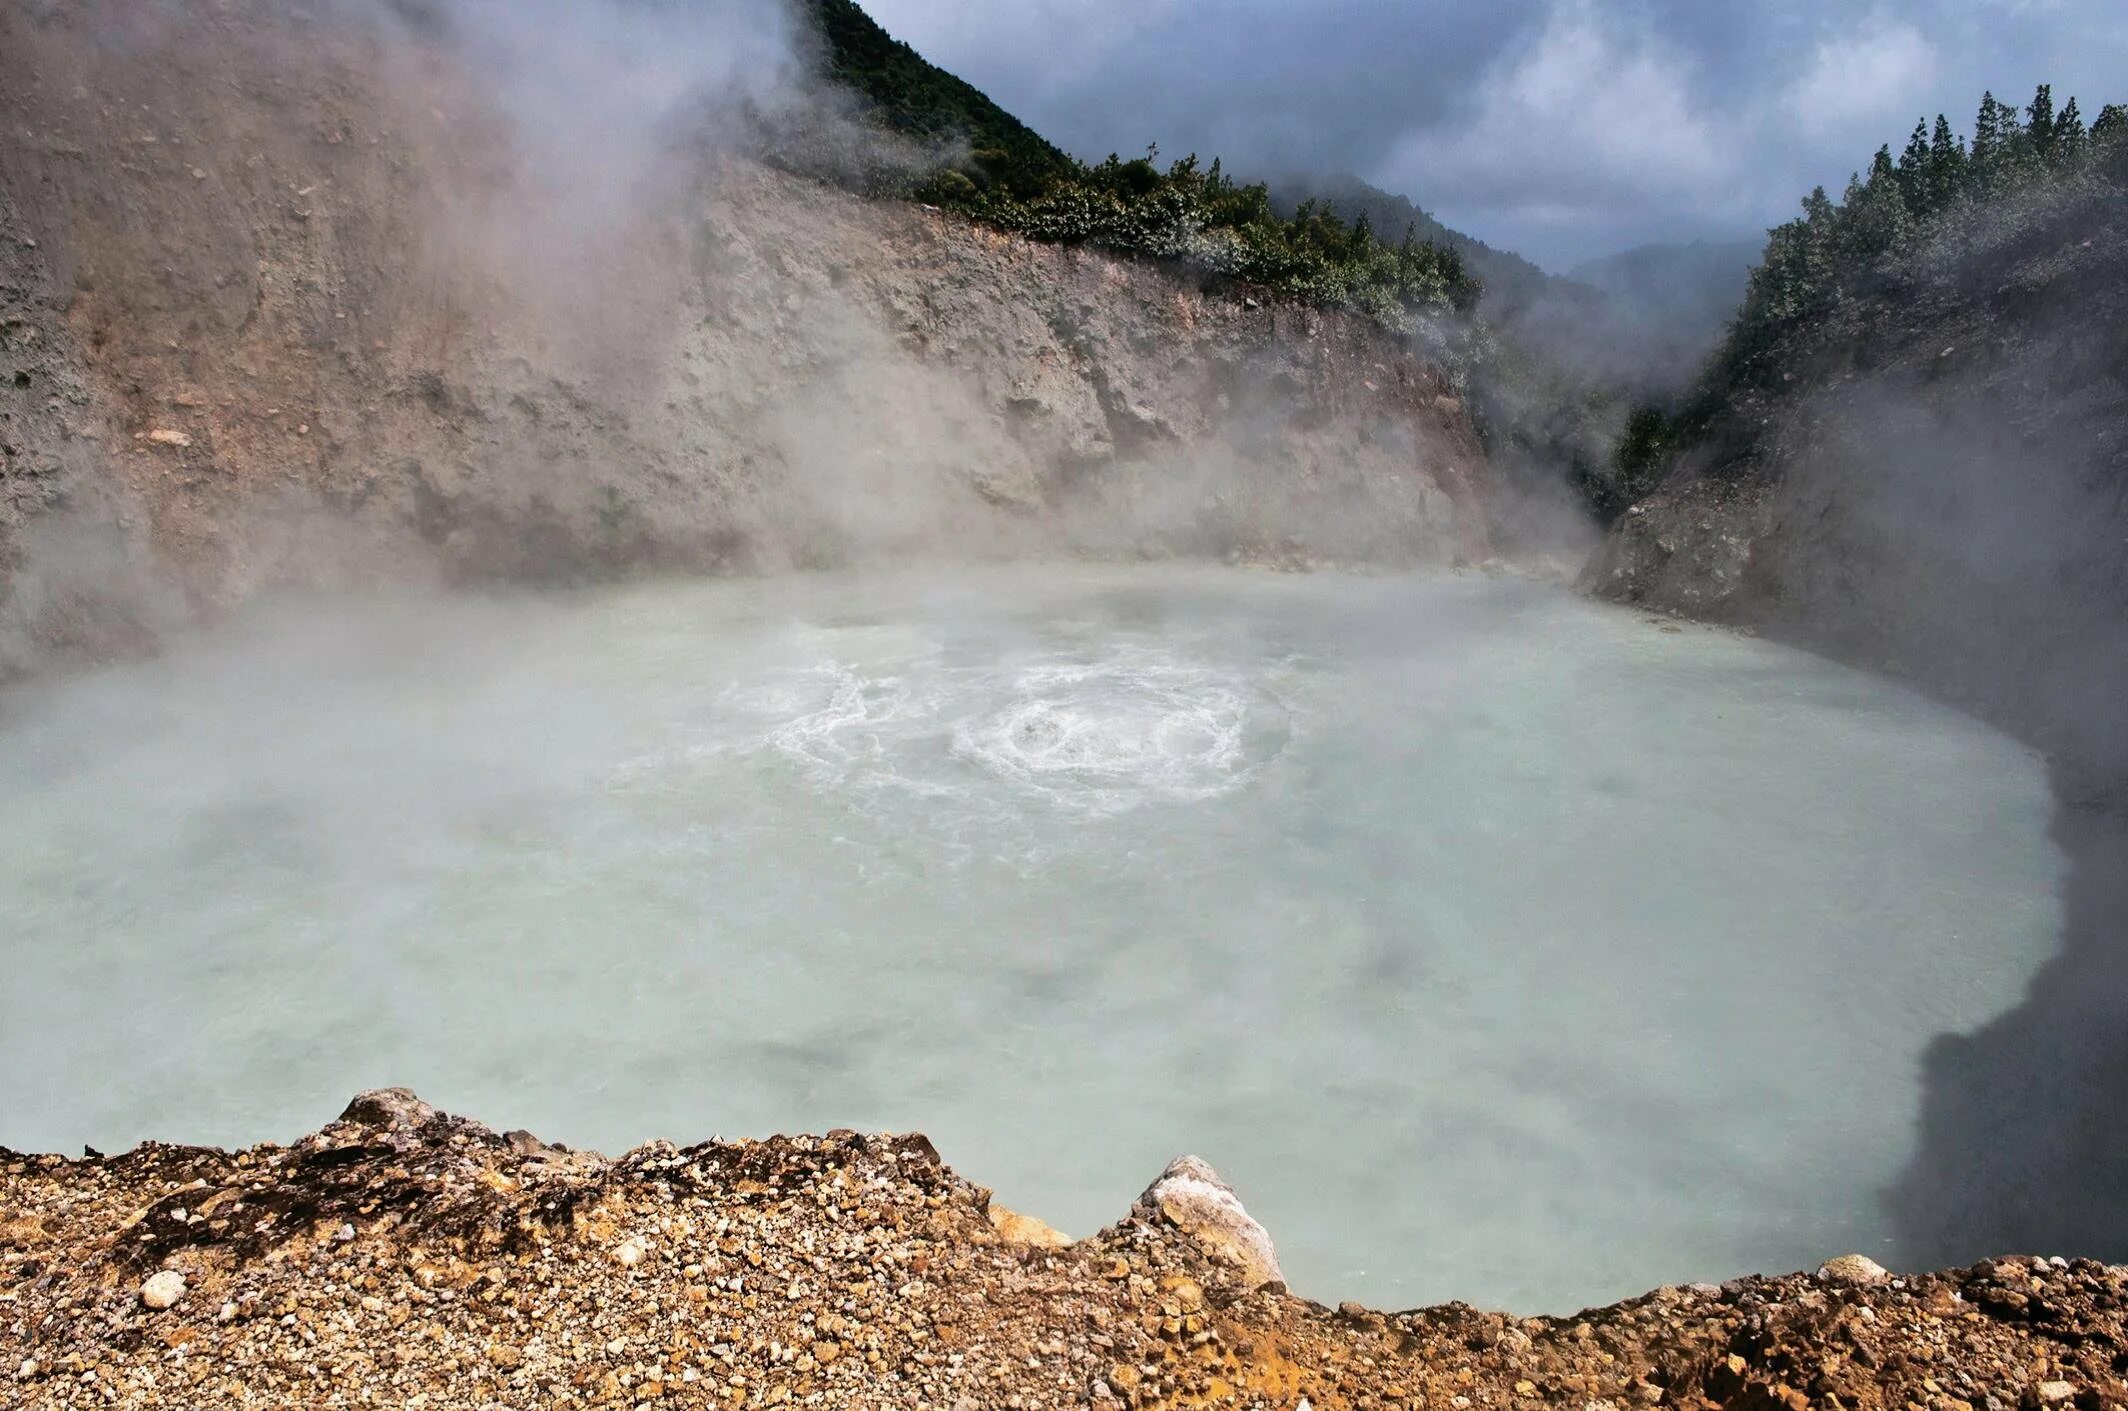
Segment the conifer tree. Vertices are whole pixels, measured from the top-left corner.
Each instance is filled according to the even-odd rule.
[[[2090,128],[2090,137],[2094,146],[2109,144],[2128,134],[2128,107],[2121,104],[2105,104]]]
[[[1984,188],[1988,185],[2004,157],[2003,149],[2005,138],[2002,107],[1989,91],[1984,93],[1976,117],[1970,152],[1969,168],[1974,182]]]
[[[2037,86],[2033,101],[2026,110],[2028,121],[2027,131],[2035,147],[2043,152],[2051,146],[2054,135],[2054,111],[2050,84],[2043,83]]]
[[[1918,121],[1899,159],[1897,173],[1901,187],[1911,203],[1918,206],[1927,204],[1927,189],[1929,181],[1930,149],[1926,118]]]
[[[2088,137],[2076,99],[2072,94],[2055,119],[2053,127],[2053,139],[2056,165],[2071,168],[2081,163],[2087,153]]]
[[[1888,144],[1881,145],[1873,159],[1866,185],[1872,192],[1884,189],[1896,184],[1897,175]]]
[[[2041,85],[2023,121],[2017,109],[1985,94],[1973,145],[1973,171],[1977,187],[1985,192],[1998,192],[2018,186],[2044,168],[2053,122],[2051,91],[2048,85]],[[2043,140],[2037,134],[2043,130],[2048,136]],[[1983,158],[1983,132],[1985,136],[1985,154]]]
[[[1912,229],[1911,214],[1887,144],[1874,156],[1868,177],[1851,180],[1840,222],[1839,251],[1844,261],[1865,262],[1903,244]]]
[[[1928,207],[1932,210],[1944,208],[1953,200],[1961,188],[1966,176],[1967,156],[1963,141],[1955,136],[1945,116],[1940,113],[1936,118],[1930,142],[1929,159]]]

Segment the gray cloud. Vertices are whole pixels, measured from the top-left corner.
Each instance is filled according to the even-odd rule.
[[[1811,184],[1836,187],[1883,141],[1898,147],[1916,117],[1944,110],[1963,131],[1983,87],[2021,103],[2042,80],[2082,97],[2087,114],[2128,94],[2128,11],[2116,0],[1796,0],[1776,7],[1719,0],[1308,0],[1031,0],[1007,6],[968,6],[957,0],[877,0],[868,7],[886,27],[1083,157],[1144,148],[1222,156],[1238,171],[1348,170],[1414,199],[1452,224],[1556,267],[1648,239],[1736,236],[1784,219]]]

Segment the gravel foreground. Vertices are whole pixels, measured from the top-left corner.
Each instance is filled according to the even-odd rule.
[[[2128,1406],[2128,1266],[2016,1257],[1940,1274],[1894,1277],[1853,1255],[1811,1273],[1670,1289],[1568,1318],[1523,1319],[1455,1304],[1398,1314],[1320,1305],[1285,1292],[1269,1239],[1203,1162],[1173,1163],[1119,1223],[1075,1244],[954,1174],[923,1137],[852,1134],[640,1148],[613,1160],[438,1113],[402,1089],[359,1096],[337,1122],[293,1145],[236,1152],[149,1144],[121,1156],[71,1159],[0,1152],[0,1407],[925,1407],[964,1411],[1003,1407],[1468,1408],[1564,1405],[1587,1411],[1650,1407],[2027,1409]]]

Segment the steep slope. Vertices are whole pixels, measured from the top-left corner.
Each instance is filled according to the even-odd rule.
[[[532,115],[470,33],[423,10],[416,24],[387,7],[106,2],[0,11],[0,164],[7,412],[4,650],[19,664],[50,643],[117,642],[278,583],[481,578],[556,581],[654,569],[733,570],[1033,551],[1440,559],[1485,551],[1482,456],[1451,386],[1366,319],[1210,297],[1159,269],[1017,240],[909,205],[870,202],[756,166],[728,128],[668,136],[549,83]],[[85,541],[125,572],[81,573]]]
[[[1012,182],[1033,184],[1066,168],[1071,162],[1060,150],[964,80],[932,64],[905,43],[894,39],[852,0],[807,0],[805,12],[821,43],[822,72],[859,97],[867,116],[896,132],[950,147],[964,145],[975,151],[997,154],[992,160]]]
[[[2052,827],[2063,861],[2059,953],[2037,974],[2023,1003],[1974,1033],[1941,1035],[1929,1054],[1918,1145],[1907,1176],[1886,1196],[1904,1246],[1959,1259],[2009,1232],[2030,1247],[2075,1247],[2118,1258],[2128,1247],[2128,903],[2128,143],[2120,143],[2096,167],[1956,211],[1918,242],[1866,267],[1842,297],[1777,340],[1740,351],[1742,371],[1700,422],[1657,491],[1623,515],[1585,573],[1588,586],[1606,597],[1780,635],[1908,678],[2014,730],[2048,752],[2058,805]]]
[[[1976,210],[1880,268],[1867,296],[1848,302],[1783,365],[1736,391],[1681,453],[1659,491],[1624,517],[1588,575],[1592,587],[1609,596],[1798,636],[1837,654],[1905,673],[2011,723],[2037,740],[2116,779],[2128,768],[2128,743],[2113,707],[2128,679],[2128,559],[2120,551],[2128,510],[2128,151],[2117,147],[2104,166],[2004,206]]]

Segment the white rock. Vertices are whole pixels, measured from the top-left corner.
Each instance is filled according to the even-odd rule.
[[[1212,1254],[1238,1266],[1253,1285],[1284,1281],[1269,1233],[1246,1211],[1235,1192],[1200,1158],[1185,1155],[1174,1160],[1140,1199]]]
[[[622,1266],[632,1268],[640,1264],[645,1256],[645,1249],[639,1241],[631,1238],[620,1245],[615,1252],[615,1257]]]
[[[2076,1389],[2073,1384],[2066,1381],[2053,1380],[2040,1382],[2036,1389],[2038,1397],[2042,1404],[2057,1404],[2071,1400],[2076,1395]]]
[[[1850,1253],[1828,1261],[1817,1270],[1818,1278],[1831,1282],[1856,1285],[1878,1283],[1889,1277],[1888,1271],[1867,1256],[1857,1253]]]
[[[186,1282],[182,1275],[173,1270],[162,1270],[152,1275],[142,1284],[139,1295],[143,1304],[151,1310],[163,1310],[171,1307],[183,1298],[187,1290]]]

